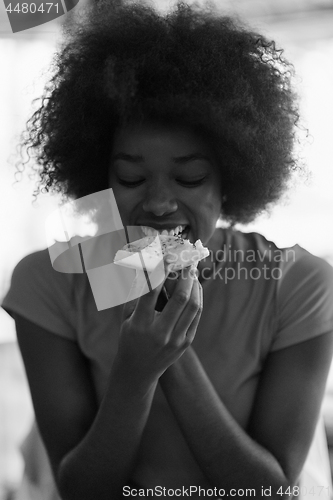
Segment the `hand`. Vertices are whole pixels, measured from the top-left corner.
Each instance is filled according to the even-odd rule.
[[[158,296],[164,284],[162,284],[151,292],[125,304],[123,311],[123,321],[120,333],[119,347],[117,355],[117,364],[122,366],[126,373],[130,372],[135,377],[140,376],[152,379],[158,379],[170,365],[176,361],[193,341],[201,315],[203,303],[202,288],[195,274],[190,268],[185,268],[179,277],[172,295],[162,312],[156,312],[155,307]]]

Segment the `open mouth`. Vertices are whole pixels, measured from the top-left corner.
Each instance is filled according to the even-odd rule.
[[[180,225],[176,227],[171,229],[165,229],[157,230],[153,228],[145,226],[141,226],[141,228],[145,236],[155,236],[159,235],[174,236],[179,237],[186,240],[190,229],[189,225]]]

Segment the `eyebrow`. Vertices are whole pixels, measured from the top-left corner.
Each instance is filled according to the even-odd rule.
[[[209,161],[210,163],[210,159],[205,155],[198,153],[192,153],[194,154],[184,155],[186,156],[177,157],[173,158],[173,161],[178,164],[183,164],[187,163],[191,161],[198,160],[202,160]]]
[[[205,155],[198,153],[194,153],[188,155],[177,157],[173,157],[172,160],[177,164],[185,164],[191,161],[200,160],[204,160],[210,162],[210,158]],[[114,161],[118,160],[122,160],[133,163],[139,163],[145,160],[142,155],[133,155],[121,152],[113,156]]]
[[[144,160],[142,156],[140,155],[132,155],[120,152],[113,156],[113,160],[122,160],[134,163],[138,163]]]

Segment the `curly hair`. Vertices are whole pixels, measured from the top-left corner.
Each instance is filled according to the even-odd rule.
[[[294,149],[299,118],[297,100],[292,84],[293,67],[283,56],[283,51],[276,48],[275,43],[252,31],[237,19],[221,15],[210,5],[201,7],[180,2],[166,15],[145,4],[98,0],[64,30],[64,41],[53,59],[53,74],[45,87],[40,106],[27,123],[20,147],[27,148],[29,159],[35,158],[34,170],[40,175],[35,195],[44,190],[61,193],[68,198],[79,198],[108,188],[109,159],[115,130],[131,121],[154,120],[187,125],[210,139],[223,173],[223,218],[231,224],[249,222],[281,196],[293,171],[299,168]]]

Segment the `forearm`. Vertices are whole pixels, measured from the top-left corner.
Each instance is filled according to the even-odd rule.
[[[160,379],[160,383],[191,450],[199,465],[212,486],[227,488],[255,488],[258,492],[262,486],[266,487],[271,486],[273,490],[288,483],[283,470],[274,456],[251,438],[234,419],[217,394],[193,349],[189,348],[178,361],[171,366]]]
[[[113,498],[116,500],[121,497],[122,488],[128,481],[135,466],[136,458],[142,434],[148,418],[157,382],[152,380],[140,381],[130,374],[125,372],[119,367],[115,365],[112,370],[106,392],[93,424],[85,437],[76,448],[66,455],[61,464],[58,475],[58,484],[63,500],[69,500],[98,498],[101,500]]]

